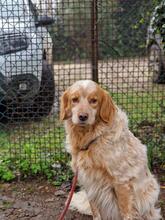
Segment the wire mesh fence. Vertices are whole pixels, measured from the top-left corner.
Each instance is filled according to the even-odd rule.
[[[115,102],[123,108],[129,115],[131,129],[147,144],[148,148],[150,164],[153,166],[155,162],[163,167],[165,139],[165,116],[164,112],[165,106],[165,88],[164,84],[165,74],[165,64],[164,52],[161,46],[161,35],[155,36],[151,27],[152,13],[159,1],[129,0],[125,1],[119,0],[47,0],[43,1],[19,0],[0,0],[0,27],[1,31],[0,40],[0,113],[1,126],[0,135],[1,142],[0,153],[0,178],[5,179],[15,178],[14,176],[34,174],[42,172],[49,177],[53,176],[60,177],[60,181],[66,178],[69,172],[69,158],[64,148],[65,142],[64,130],[58,118],[59,108],[59,99],[63,91],[75,81],[81,79],[92,79],[96,81],[109,91]]]

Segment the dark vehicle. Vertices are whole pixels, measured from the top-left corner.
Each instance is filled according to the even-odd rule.
[[[165,0],[163,0],[160,5],[157,6],[154,11],[152,15],[152,16],[148,30],[147,41],[147,47],[149,55],[149,70],[152,75],[153,82],[158,83],[165,83],[165,12]]]

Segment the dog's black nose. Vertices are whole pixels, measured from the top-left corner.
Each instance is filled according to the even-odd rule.
[[[88,114],[86,113],[80,113],[79,116],[79,120],[83,122],[85,122],[88,118]]]

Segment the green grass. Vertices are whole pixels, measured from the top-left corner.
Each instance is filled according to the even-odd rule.
[[[165,122],[165,95],[164,95],[160,92],[155,93],[145,92],[130,92],[126,93],[115,93],[111,94],[113,98],[120,107],[127,112],[130,122],[136,124],[146,120],[152,122],[161,121]]]
[[[7,130],[2,130],[1,128],[0,133],[0,157],[4,155],[4,154],[8,152],[9,146],[9,132],[5,131]]]
[[[69,159],[64,149],[64,143],[65,135],[63,126],[59,122],[59,121],[52,117],[47,117],[43,121],[18,124],[8,126],[8,130],[0,129],[0,179],[7,181],[14,179],[17,176],[26,177],[30,175],[35,175],[44,174],[48,179],[53,179],[56,185],[67,179],[70,171],[69,166]],[[153,167],[156,161],[158,166],[165,167],[164,163],[165,159],[165,148],[164,150],[165,142],[165,100],[162,93],[133,92],[128,93],[115,93],[111,94],[116,103],[124,109],[127,113],[129,118],[131,130],[148,146],[148,157],[150,166]]]
[[[26,123],[27,124],[17,125],[12,128],[7,132],[3,131],[0,132],[0,139],[1,143],[0,152],[0,179],[5,180],[9,180],[21,175],[21,176],[26,177],[30,175],[44,174],[48,179],[55,178],[57,182],[60,182],[58,178],[66,179],[67,172],[63,172],[69,167],[67,155],[64,149],[64,128],[60,125],[58,121],[53,118],[47,118],[40,122]],[[57,178],[55,177],[60,176]]]

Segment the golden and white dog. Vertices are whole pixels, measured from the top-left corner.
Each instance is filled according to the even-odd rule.
[[[148,168],[147,161],[146,146],[141,143],[131,132],[128,127],[128,122],[126,114],[113,103],[112,99],[107,92],[94,82],[90,80],[80,80],[75,83],[65,91],[61,99],[61,110],[60,114],[61,120],[66,120],[65,126],[68,137],[72,161],[72,168],[74,172],[78,168],[78,178],[79,182],[85,190],[90,206],[93,217],[93,219],[101,220],[161,220],[160,211],[154,206],[158,199],[159,186],[155,178],[150,172]],[[79,211],[84,212],[87,208],[87,202],[78,204],[83,198],[75,195],[76,203],[75,205]]]

